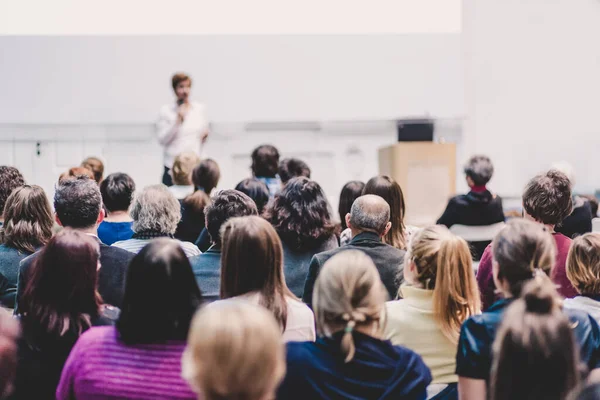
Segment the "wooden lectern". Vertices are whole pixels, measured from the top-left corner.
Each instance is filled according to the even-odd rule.
[[[456,193],[456,149],[455,144],[443,144],[428,142],[401,142],[394,145],[379,149],[379,174],[388,175],[398,182],[403,191],[406,209],[405,223],[421,227],[435,223],[445,209],[448,199]]]

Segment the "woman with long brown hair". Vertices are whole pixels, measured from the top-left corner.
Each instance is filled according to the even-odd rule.
[[[386,335],[394,344],[406,346],[421,355],[432,372],[434,385],[430,389],[430,394],[437,393],[443,399],[457,398],[456,351],[461,325],[467,318],[480,313],[480,296],[472,265],[471,257],[468,245],[464,240],[454,235],[445,226],[437,225],[423,229],[415,234],[409,247],[404,265],[404,277],[405,285],[399,289],[403,299],[386,303],[388,320]]]
[[[19,361],[17,370],[16,389],[17,398],[54,399],[56,389],[62,369],[71,349],[81,334],[92,326],[113,324],[118,310],[108,306],[104,306],[97,290],[97,271],[99,267],[99,243],[89,235],[73,230],[65,229],[53,237],[34,260],[29,279],[19,303],[20,315],[22,326],[22,337],[19,343]]]
[[[17,277],[21,260],[35,252],[49,241],[52,235],[53,220],[51,208],[45,193],[41,186],[31,185],[25,185],[15,189],[7,199],[4,211],[4,223],[0,231],[0,290],[0,301],[3,306],[10,308],[14,307],[17,283]]]
[[[257,216],[231,218],[221,229],[222,245],[220,299],[239,298],[249,300],[263,306],[272,312],[281,327],[284,341],[299,340],[306,340],[313,341],[315,337],[313,312],[306,305],[300,302],[288,288],[285,282],[283,267],[283,253],[280,239],[275,230],[268,222]]]

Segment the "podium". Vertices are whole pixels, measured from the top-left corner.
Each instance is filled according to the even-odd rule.
[[[401,187],[404,195],[406,210],[404,223],[421,227],[434,224],[443,212],[450,197],[456,194],[456,144],[442,144],[430,142],[400,142],[391,146],[379,148],[379,174],[391,176]]]

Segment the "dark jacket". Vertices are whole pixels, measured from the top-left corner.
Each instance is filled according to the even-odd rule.
[[[13,247],[2,244],[0,247],[0,304],[5,307],[10,308],[14,308],[17,286],[17,280],[20,262],[32,253],[23,252]]]
[[[315,249],[295,249],[287,244],[282,239],[282,243],[284,258],[284,274],[287,286],[297,297],[302,298],[305,284],[309,269],[310,263],[314,255],[320,253],[330,250],[335,249],[339,247],[336,236],[332,235]]]
[[[343,332],[338,332],[330,338],[320,338],[315,342],[293,342],[287,344],[287,368],[286,375],[278,391],[277,398],[282,400],[305,399],[351,399],[380,400],[395,399],[418,400],[426,399],[426,389],[432,380],[430,372],[419,355],[410,350],[400,346],[394,346],[388,341],[379,340],[355,331],[353,335],[356,350],[353,359],[345,364],[339,348]]]
[[[489,380],[492,363],[492,346],[504,312],[511,303],[513,299],[502,299],[493,304],[488,310],[482,314],[474,316],[465,321],[462,326],[458,346],[456,369],[457,375],[474,379]],[[590,370],[600,367],[600,329],[596,321],[586,313],[578,310],[565,309],[564,311],[572,323],[575,340],[580,347],[580,359]]]
[[[205,302],[212,302],[219,299],[220,295],[220,281],[221,259],[221,253],[220,248],[212,246],[205,252],[189,259],[198,285],[202,293],[203,298]]]
[[[203,214],[198,215],[191,208],[187,207],[181,201],[181,218],[174,236],[178,240],[194,243],[197,241],[202,231],[205,227],[205,218]]]
[[[592,220],[593,216],[590,202],[587,200],[577,196],[575,196],[573,200],[574,206],[572,213],[563,220],[563,222],[555,227],[555,231],[560,233],[572,239],[576,237],[592,231]]]
[[[390,300],[397,297],[398,289],[403,280],[404,256],[406,252],[393,247],[382,242],[380,238],[377,234],[370,232],[362,232],[354,237],[347,245],[332,250],[317,254],[312,258],[305,284],[304,292],[302,298],[305,303],[312,305],[312,297],[315,282],[321,269],[327,260],[340,252],[353,249],[362,251],[368,255],[373,261],[380,275],[382,281],[388,292]]]
[[[98,274],[98,290],[105,304],[113,305],[121,309],[123,298],[125,281],[129,264],[135,255],[135,254],[119,248],[106,245],[100,242],[100,259],[101,267]],[[24,292],[26,284],[29,278],[33,261],[39,255],[39,251],[21,261],[17,286],[15,310],[15,314],[19,314],[18,302]]]

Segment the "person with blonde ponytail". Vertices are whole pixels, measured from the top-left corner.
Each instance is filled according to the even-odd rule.
[[[421,357],[412,351],[383,339],[386,321],[385,312],[386,289],[382,283],[375,265],[369,256],[359,250],[347,250],[331,257],[324,265],[317,279],[313,294],[313,302],[319,338],[316,342],[287,343],[287,374],[278,392],[278,398],[287,400],[302,399],[364,399],[375,400],[408,399],[423,400],[427,398],[426,389],[431,381],[431,374]]]
[[[562,400],[578,385],[580,378],[579,357],[569,318],[561,311],[560,297],[549,280],[534,280],[525,286],[520,299],[514,301],[508,308],[493,345],[494,359],[491,382],[491,400],[533,399]]]
[[[480,300],[478,287],[472,267],[471,256],[468,245],[464,240],[452,234],[445,226],[435,225],[424,229],[416,233],[413,237],[406,256],[404,271],[405,284],[400,289],[401,300],[387,302],[387,320],[386,336],[393,344],[405,346],[422,356],[425,362],[432,372],[433,384],[428,390],[431,398],[442,399],[457,399],[456,350],[461,325],[467,318],[480,313]]]
[[[556,244],[549,229],[538,223],[524,219],[513,219],[507,223],[506,227],[494,238],[492,250],[493,258],[493,273],[495,286],[501,291],[503,298],[495,302],[486,312],[469,318],[463,323],[459,339],[456,364],[456,372],[459,377],[459,396],[461,400],[485,399],[492,366],[492,346],[501,322],[508,307],[525,292],[524,288],[531,280],[551,284],[550,277],[556,262]],[[575,338],[580,359],[595,376],[599,373],[595,370],[600,367],[600,328],[595,320],[585,312],[567,309],[563,311],[568,318]]]

